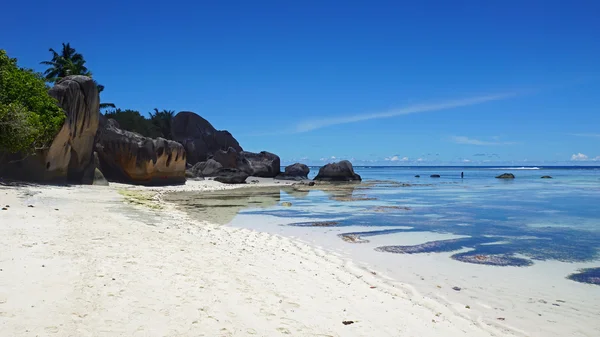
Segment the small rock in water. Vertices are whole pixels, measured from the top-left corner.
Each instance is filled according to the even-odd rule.
[[[552,177],[547,175],[543,176],[542,175],[541,179],[552,179]]]
[[[456,286],[452,288],[453,290],[457,291],[461,291],[461,288]]]
[[[28,205],[29,208],[33,208],[35,206],[31,205]]]
[[[503,317],[498,317],[497,319],[501,321],[505,321],[505,318]]]
[[[465,306],[466,309],[470,309],[470,306],[468,305]]]
[[[3,207],[2,210],[7,210],[7,208],[5,207]]]
[[[9,208],[11,206],[9,205],[5,205],[6,208]]]
[[[308,186],[315,186],[315,182],[313,181],[312,181],[308,183]]]
[[[429,176],[432,178],[438,178],[442,177],[438,174],[433,174]]]
[[[420,175],[415,175],[415,178],[420,178]]]
[[[496,176],[496,178],[501,179],[513,179],[515,178],[514,174],[510,173],[504,173],[498,176]]]
[[[349,325],[354,323],[354,321],[343,321],[342,323],[345,325]]]
[[[290,207],[292,206],[292,203],[290,202],[283,202],[282,201],[281,206]]]

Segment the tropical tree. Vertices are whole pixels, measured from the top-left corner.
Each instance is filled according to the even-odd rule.
[[[48,82],[53,83],[69,75],[80,75],[92,77],[92,73],[85,65],[86,62],[82,54],[76,52],[76,50],[70,46],[70,43],[62,43],[62,51],[59,53],[52,48],[48,49],[52,54],[52,59],[49,61],[44,61],[40,63],[50,67],[44,71],[45,78]],[[100,109],[104,109],[110,107],[115,108],[114,103],[100,103]],[[104,86],[94,81],[100,94],[104,90]]]
[[[173,118],[176,111],[170,110],[164,110],[160,111],[155,107],[154,113],[150,112],[150,120],[155,129],[159,131],[161,137],[168,139],[172,139],[171,127]]]
[[[99,106],[100,110],[106,109],[109,108],[116,108],[115,104],[111,103],[100,103]],[[105,87],[94,80],[95,85],[96,84],[98,91],[99,94],[103,91]]]
[[[48,93],[48,88],[42,75],[29,69],[19,68],[16,59],[10,58],[4,50],[0,50],[0,162],[3,154],[21,152],[28,154],[36,148],[42,148],[50,144],[63,124],[65,114],[54,99]]]
[[[82,75],[91,77],[91,73],[85,65],[86,62],[81,53],[77,53],[75,49],[71,47],[69,43],[62,43],[62,49],[60,54],[52,48],[48,49],[52,54],[52,59],[49,61],[44,61],[40,63],[49,67],[44,73],[46,80],[52,83],[70,75]]]
[[[121,109],[115,109],[104,114],[104,116],[110,119],[113,119],[117,121],[121,129],[134,132],[139,134],[143,136],[154,138],[160,136],[160,132],[151,122],[151,121],[142,116],[139,111],[132,110],[128,109],[123,110]]]

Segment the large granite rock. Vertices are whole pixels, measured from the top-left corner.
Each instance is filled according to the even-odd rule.
[[[257,153],[243,151],[238,154],[237,168],[247,173],[252,176],[261,177],[268,177],[272,178],[276,176],[280,173],[280,157],[274,154],[264,151]]]
[[[178,113],[173,119],[172,124],[172,133],[173,139],[183,145],[187,154],[187,161],[191,164],[207,160],[213,154],[219,150],[227,151],[230,147],[238,152],[243,151],[236,139],[227,131],[220,131],[215,129],[207,120],[192,112],[183,111]]]
[[[223,168],[236,168],[238,160],[238,152],[234,148],[230,147],[226,151],[222,150],[218,150],[213,153],[212,159],[222,165]]]
[[[245,183],[249,175],[245,172],[241,170],[237,169],[228,169],[224,168],[219,171],[214,179],[216,181],[229,184],[240,184]]]
[[[59,106],[64,110],[66,117],[63,125],[48,148],[38,150],[35,154],[26,156],[19,154],[12,154],[7,156],[4,163],[0,163],[0,174],[5,177],[27,181],[61,183],[92,183],[94,170],[89,168],[93,165],[93,158],[94,138],[97,131],[99,119],[99,97],[97,87],[91,78],[84,76],[68,76],[57,82],[54,87],[50,89],[49,94],[57,99]]]
[[[209,177],[214,176],[224,167],[220,163],[212,159],[208,159],[207,161],[203,162],[196,163],[193,167],[189,169],[195,177]]]
[[[276,176],[275,179],[286,180],[307,180],[310,170],[308,166],[304,164],[298,163],[290,165],[285,168],[284,172]]]
[[[360,176],[354,172],[352,164],[348,160],[344,160],[337,163],[330,163],[320,168],[318,174],[313,180],[328,181],[360,181],[362,180]]]
[[[185,182],[186,154],[182,145],[176,142],[160,138],[155,139],[144,137],[136,133],[122,130],[118,127],[118,123],[114,120],[107,120],[103,119],[99,128],[96,146],[102,172],[107,179],[121,182],[146,185],[158,185],[177,184]]]

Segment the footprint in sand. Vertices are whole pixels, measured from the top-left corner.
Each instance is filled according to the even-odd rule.
[[[288,329],[283,327],[280,327],[276,329],[279,332],[285,334],[291,334],[291,333]]]
[[[44,330],[49,333],[57,333],[59,332],[59,328],[55,326],[48,326],[50,327],[46,327]]]

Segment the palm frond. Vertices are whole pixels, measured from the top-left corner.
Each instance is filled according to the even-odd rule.
[[[115,108],[116,108],[116,105],[113,103],[100,103],[99,106],[100,109]]]

